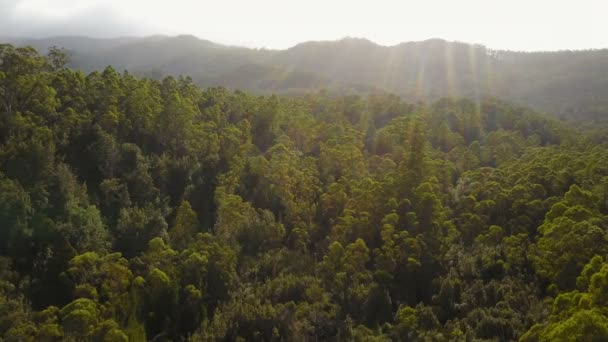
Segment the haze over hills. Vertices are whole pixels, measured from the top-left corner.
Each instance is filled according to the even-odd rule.
[[[111,39],[100,39],[84,37],[56,37],[44,39],[23,39],[11,41],[16,45],[30,45],[43,52],[51,46],[64,47],[71,56],[71,67],[92,71],[111,65],[117,69],[152,77],[183,74],[191,76],[200,86],[222,86],[262,93],[300,94],[325,89],[333,92],[365,94],[382,91],[395,93],[411,101],[435,99],[446,96],[475,98],[481,95],[492,95],[558,115],[579,116],[601,116],[608,111],[608,99],[604,96],[608,91],[608,50],[561,51],[551,52],[514,52],[488,49],[484,46],[434,39],[388,46],[379,45],[365,39],[347,38],[337,41],[304,42],[286,50],[255,49],[223,45],[186,35],[172,37],[154,36],[139,38],[126,37]]]

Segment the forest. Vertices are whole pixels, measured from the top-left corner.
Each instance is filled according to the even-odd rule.
[[[43,55],[33,48],[0,44],[0,341],[596,341],[608,341],[608,124],[604,121],[571,122],[493,97],[443,98],[428,102],[409,102],[389,93],[336,96],[323,91],[299,96],[256,95],[220,87],[200,88],[188,76],[141,77],[109,67],[88,73],[67,68],[67,54],[56,48]]]

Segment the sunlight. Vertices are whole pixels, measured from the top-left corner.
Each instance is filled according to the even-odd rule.
[[[456,79],[456,73],[454,69],[455,65],[454,64],[454,57],[452,51],[453,44],[446,44],[444,47],[444,70],[446,78],[447,93],[449,97],[456,97],[460,95],[458,85]]]
[[[418,65],[418,72],[417,76],[416,85],[414,89],[414,96],[419,100],[425,100],[428,95],[426,86],[425,75],[427,60],[427,58],[420,58],[421,51],[419,49],[419,45],[416,45],[416,51],[415,55],[421,65]]]
[[[478,108],[480,107],[480,87],[478,73],[477,56],[478,52],[478,48],[474,45],[470,45],[468,50],[469,54],[469,66],[471,71],[473,87],[473,97]]]

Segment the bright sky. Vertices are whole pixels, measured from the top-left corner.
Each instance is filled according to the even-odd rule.
[[[307,40],[335,40],[346,36],[367,38],[380,44],[391,45],[402,42],[438,38],[483,44],[496,49],[527,50],[540,50],[608,48],[608,0],[459,0],[373,0],[298,0],[170,0],[0,0],[0,35],[42,37],[53,35],[84,35],[100,37],[110,37],[122,35],[189,34],[218,42],[253,47],[286,48]]]

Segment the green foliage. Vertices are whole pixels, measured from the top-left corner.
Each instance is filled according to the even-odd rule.
[[[608,287],[608,267],[600,256],[596,256],[587,264],[578,280],[579,286],[584,287],[588,285],[588,289],[584,289],[580,292],[576,290],[558,295],[553,302],[553,309],[549,321],[546,325],[537,324],[521,337],[523,341],[601,341],[608,338],[608,319],[605,308],[608,301],[606,294]]]
[[[608,153],[605,145],[597,146],[599,125],[592,130],[566,125],[525,108],[490,98],[471,100],[444,99],[428,104],[410,104],[393,95],[331,97],[324,93],[290,97],[262,97],[220,88],[198,89],[189,77],[167,77],[157,82],[107,68],[87,75],[64,68],[65,58],[58,49],[45,58],[32,49],[2,45],[0,57],[0,341],[127,341],[244,340],[465,341],[480,340],[569,341],[606,339],[608,292],[607,239]]]
[[[196,214],[192,209],[190,205],[187,201],[183,201],[181,205],[177,209],[175,221],[173,226],[169,232],[169,237],[174,248],[183,249],[189,245],[192,241],[197,232],[199,224]]]

